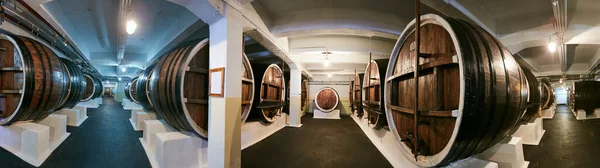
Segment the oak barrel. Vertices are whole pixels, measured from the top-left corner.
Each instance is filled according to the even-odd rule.
[[[285,98],[285,94],[284,75],[282,69],[278,65],[274,64],[256,64],[252,64],[255,79],[260,80],[260,85],[255,85],[255,90],[260,92],[254,96],[254,104],[251,113],[262,121],[266,123],[271,123],[277,120],[277,116],[282,114]]]
[[[172,127],[180,131],[191,132],[196,134],[202,138],[207,138],[208,132],[208,79],[209,57],[209,43],[207,39],[184,42],[160,57],[150,78],[150,97],[156,111],[157,116],[161,118]]]
[[[594,113],[595,109],[600,108],[600,81],[575,81],[571,90],[571,96],[572,98],[571,103],[571,107],[574,111],[581,110],[585,110],[589,114]]]
[[[362,117],[362,116],[364,112],[362,106],[362,89],[363,83],[364,73],[359,73],[354,76],[353,87],[352,86],[353,92],[351,95],[353,97],[351,102],[354,112],[358,113],[357,114],[357,116]]]
[[[301,110],[302,112],[305,111],[306,107],[308,107],[308,81],[309,80],[305,79],[304,75],[302,75],[301,90]]]
[[[150,78],[156,66],[156,64],[151,64],[151,65],[147,67],[142,71],[138,77],[138,80],[136,84],[136,89],[135,87],[136,93],[137,99],[136,99],[142,107],[148,111],[155,111],[154,105],[153,105],[152,101],[149,96],[150,92],[149,82],[151,81]]]
[[[338,105],[340,100],[339,96],[337,92],[334,88],[330,87],[325,87],[320,89],[317,93],[315,97],[315,105],[320,111],[325,112],[330,112],[336,109]]]
[[[131,82],[128,82],[124,88],[124,91],[123,89],[125,97],[129,100],[131,100],[131,96],[129,91],[131,87]]]
[[[27,121],[31,120],[36,121],[42,120],[60,107],[63,97],[67,96],[68,88],[68,77],[67,70],[60,60],[50,48],[41,43],[27,37],[20,36],[0,30],[0,109],[1,113],[0,120],[0,125],[9,125],[17,121]]]
[[[57,109],[67,108],[71,108],[75,106],[80,102],[83,97],[85,93],[86,82],[83,73],[79,67],[74,63],[69,60],[64,58],[60,58],[62,63],[66,70],[68,79],[67,85],[68,85],[67,93],[61,102],[61,106]]]
[[[137,92],[137,85],[139,77],[138,75],[138,77],[134,77],[128,84],[129,87],[125,88],[128,89],[124,91],[126,91],[126,95],[130,95],[127,97],[134,102],[139,104]]]
[[[387,69],[385,94],[386,113],[390,128],[400,149],[407,159],[419,166],[424,167],[442,166],[484,151],[505,138],[523,114],[526,103],[526,88],[520,67],[511,54],[498,40],[481,28],[460,20],[432,14],[421,15],[420,34],[421,45],[415,46],[415,19],[407,25],[395,46]],[[416,47],[421,51],[417,56],[420,60],[418,76],[418,111],[414,112],[415,98],[414,64],[417,58]]]
[[[85,73],[84,72],[84,76],[86,83],[86,87],[84,95],[82,100],[80,101],[87,101],[100,97],[103,91],[103,87],[102,83],[100,79],[92,75]]]
[[[387,65],[388,65],[389,59],[380,59],[376,60],[371,60],[367,66],[366,70],[364,74],[362,90],[362,107],[367,116],[370,128],[379,129],[387,125],[387,122],[385,112],[385,107],[383,101],[384,95],[383,93],[385,85],[384,78],[385,80],[385,73]]]
[[[541,101],[542,105],[541,106],[542,110],[546,110],[550,108],[554,105],[555,101],[554,91],[553,90],[552,86],[548,81],[544,80],[540,82],[541,98],[542,96]],[[573,91],[570,92],[573,93]]]
[[[255,95],[254,88],[255,90],[254,81],[254,75],[252,69],[252,67],[249,62],[246,54],[244,53],[243,52],[242,61],[242,91],[241,118],[242,123],[245,122],[249,115],[251,111],[254,100],[254,93]]]
[[[528,95],[526,108],[525,112],[521,118],[519,122],[520,123],[525,124],[523,123],[531,122],[536,118],[540,117],[541,107],[541,97],[540,86],[538,81],[534,75],[527,69],[523,67],[521,67],[523,74],[526,78],[527,90],[527,95]]]

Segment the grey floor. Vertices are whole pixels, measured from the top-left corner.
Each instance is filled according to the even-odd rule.
[[[523,145],[524,150],[525,160],[530,162],[529,168],[572,168],[595,167],[600,167],[600,137],[600,119],[595,119],[579,121],[575,119],[574,115],[570,111],[567,106],[557,106],[557,111],[553,119],[544,119],[543,123],[543,127],[546,131],[539,145],[537,146]]]
[[[333,120],[313,119],[311,114],[306,114],[302,119],[303,126],[299,128],[286,127],[252,146],[247,148],[242,151],[242,167],[247,168],[268,168],[272,167],[281,168],[288,168],[292,167],[299,168],[380,168],[392,167],[390,164],[371,142],[356,123],[348,116],[342,116],[342,120]]]
[[[138,138],[142,137],[142,132],[138,132],[134,131],[128,119],[130,116],[130,112],[123,109],[120,103],[115,101],[111,98],[107,98],[97,109],[88,108],[87,113],[89,118],[78,127],[68,126],[66,131],[72,133],[49,157],[40,167],[45,168],[65,168],[69,167],[80,168],[117,168],[132,167],[141,168],[150,167],[150,164],[142,147]],[[8,151],[0,148],[0,168],[33,167]]]

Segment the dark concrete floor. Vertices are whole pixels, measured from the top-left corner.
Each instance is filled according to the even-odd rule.
[[[577,121],[567,106],[562,105],[557,107],[557,111],[553,119],[544,119],[543,123],[543,127],[546,131],[539,145],[537,146],[523,145],[524,150],[525,160],[530,161],[529,167],[534,168],[572,168],[599,167],[600,163],[599,155],[600,157],[600,119],[596,119]]]
[[[337,167],[350,168],[354,167],[367,168],[379,168],[392,167],[390,164],[371,142],[354,121],[348,116],[342,116],[342,120],[335,120],[313,119],[311,114],[307,114],[302,119],[303,126],[299,128],[286,127],[252,146],[242,151],[242,167],[247,168],[265,168],[274,167],[281,168],[285,167],[310,168],[328,168]]]
[[[78,167],[93,168],[132,167],[141,168],[151,166],[142,147],[138,138],[142,137],[142,132],[138,132],[134,131],[128,119],[130,116],[130,112],[123,109],[120,103],[115,101],[111,98],[105,98],[103,103],[98,109],[88,108],[87,113],[89,118],[78,127],[67,126],[67,130],[71,134],[49,157],[40,167],[44,168],[47,167],[55,168]],[[4,168],[21,167],[33,167],[8,151],[0,148],[0,167]]]

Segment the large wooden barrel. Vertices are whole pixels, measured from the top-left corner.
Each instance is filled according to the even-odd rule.
[[[251,113],[256,116],[262,121],[266,123],[271,123],[277,120],[277,116],[282,114],[285,98],[285,94],[284,75],[282,69],[278,65],[274,64],[267,65],[263,64],[252,64],[252,68],[255,76],[255,79],[259,79],[261,81],[260,85],[255,85],[255,90],[260,91],[259,94],[255,94],[254,101],[253,109]]]
[[[364,76],[362,90],[362,98],[363,110],[367,115],[368,120],[370,128],[379,129],[387,125],[384,102],[383,101],[384,95],[383,93],[385,85],[384,78],[385,80],[385,73],[387,65],[388,65],[389,59],[381,59],[377,60],[371,60],[366,69]]]
[[[63,97],[67,96],[68,88],[68,77],[67,70],[60,60],[50,48],[41,43],[27,37],[19,36],[0,30],[0,109],[1,113],[0,120],[0,125],[9,125],[17,121],[26,121],[31,120],[38,121],[45,118],[60,107]]]
[[[163,55],[157,63],[150,78],[150,95],[151,101],[154,105],[156,114],[172,127],[180,131],[192,132],[203,138],[207,138],[208,132],[208,79],[209,57],[209,43],[207,38],[203,40],[195,40],[183,43],[172,50]]]
[[[540,117],[541,105],[541,97],[540,86],[538,81],[536,78],[528,69],[521,67],[524,76],[526,77],[527,91],[528,98],[527,99],[527,106],[525,112],[518,123],[525,123],[533,121],[536,118]]]
[[[124,88],[124,91],[123,89],[125,97],[129,100],[131,100],[131,96],[129,91],[131,87],[131,82],[128,82]]]
[[[431,14],[421,15],[420,34],[420,59],[418,83],[418,111],[415,112],[415,88],[414,74],[416,53],[415,36],[415,20],[409,23],[401,35],[394,48],[386,76],[385,101],[390,130],[396,139],[400,149],[407,159],[419,166],[424,167],[442,166],[484,151],[505,138],[523,114],[527,96],[522,91],[527,88],[523,84],[524,77],[518,64],[508,50],[496,39],[481,28],[461,20]]]
[[[540,84],[541,98],[541,108],[542,110],[546,110],[552,107],[555,101],[555,98],[553,89],[551,84],[547,81],[543,80]],[[573,91],[570,92],[573,93]]]
[[[64,58],[60,58],[66,70],[68,78],[68,87],[66,95],[61,102],[61,106],[57,109],[67,108],[71,108],[77,105],[83,97],[85,90],[86,83],[84,78],[83,73],[79,67],[75,64],[69,60]]]
[[[86,83],[86,87],[84,95],[82,100],[80,101],[89,101],[89,100],[97,98],[101,96],[103,90],[103,86],[101,80],[98,78],[92,75],[85,73],[84,72],[84,76]]]
[[[137,85],[139,77],[136,77],[132,79],[128,84],[127,90],[124,91],[126,91],[126,95],[129,95],[130,100],[132,100],[134,102],[139,104],[137,92]]]
[[[138,81],[137,81],[135,90],[136,90],[137,101],[138,101],[140,105],[148,111],[155,111],[154,105],[153,105],[152,101],[149,96],[150,92],[149,82],[151,81],[150,78],[156,66],[156,64],[151,64],[150,66],[146,67],[138,77]]]
[[[245,122],[249,115],[251,111],[254,100],[255,93],[254,90],[255,89],[254,82],[254,75],[249,61],[248,60],[247,56],[244,52],[242,58],[242,90],[241,119],[242,123]]]
[[[584,110],[588,113],[594,113],[594,109],[600,108],[600,81],[578,81],[573,83],[573,86],[571,92],[572,96],[571,96],[573,100],[571,101],[572,105],[572,109],[575,111],[580,110]]]
[[[301,89],[301,110],[302,112],[305,111],[306,107],[308,107],[308,89],[308,80],[304,79],[306,77],[302,76]]]
[[[320,111],[325,112],[330,112],[336,109],[338,105],[340,100],[339,96],[337,92],[334,88],[329,87],[325,87],[320,89],[317,93],[315,97],[315,105]]]
[[[362,106],[362,89],[363,83],[364,73],[359,73],[354,76],[353,87],[353,93],[351,94],[353,98],[351,104],[352,102],[352,106],[355,113],[356,112],[359,117],[363,117],[362,116],[364,112]]]

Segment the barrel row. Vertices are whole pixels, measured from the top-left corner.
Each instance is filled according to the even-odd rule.
[[[65,108],[71,108],[84,99],[89,84],[85,77],[94,78],[89,75],[82,72],[80,67],[67,59],[60,58],[47,46],[33,39],[26,37],[13,34],[0,29],[0,82],[0,122],[1,125],[9,125],[18,121],[38,121],[45,118],[55,111]],[[94,94],[100,95],[102,90],[100,86],[99,92]]]

